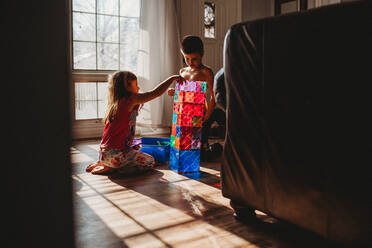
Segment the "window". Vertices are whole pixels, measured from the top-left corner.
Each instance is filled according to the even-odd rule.
[[[282,3],[280,7],[280,13],[283,14],[294,12],[298,11],[297,1],[291,1],[283,3]]]
[[[319,7],[328,5],[332,4],[336,4],[341,3],[341,0],[315,0],[315,7]]]
[[[126,70],[136,71],[137,57],[139,34],[139,22],[140,0],[73,0],[73,69],[76,70],[80,69],[85,70]]]
[[[72,0],[72,70],[75,93],[74,101],[75,107],[75,120],[101,119],[104,115],[107,103],[107,75],[113,71],[118,70],[128,70],[136,73],[139,41],[139,33],[140,29],[139,25],[140,9],[141,0]]]
[[[207,38],[215,38],[215,3],[209,2],[205,2],[204,5],[204,37]]]
[[[87,119],[94,119],[103,118],[104,116],[107,104],[107,82],[86,82],[84,83],[75,83],[75,116],[76,120]]]
[[[284,14],[295,12],[303,10],[306,10],[308,5],[308,0],[275,0],[275,15],[279,15]],[[314,0],[309,0],[312,1]]]

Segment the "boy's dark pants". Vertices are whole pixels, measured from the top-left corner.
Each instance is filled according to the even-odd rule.
[[[202,150],[206,150],[208,148],[208,144],[209,132],[211,126],[214,121],[215,121],[220,125],[224,125],[226,120],[225,112],[222,109],[218,108],[214,108],[210,116],[207,120],[203,122],[202,133],[201,141],[202,145]]]

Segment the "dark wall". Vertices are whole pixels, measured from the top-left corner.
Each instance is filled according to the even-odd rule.
[[[3,211],[2,225],[5,231],[6,243],[2,243],[2,247],[20,247],[24,245],[28,247],[73,247],[73,220],[69,148],[70,142],[69,96],[70,76],[68,49],[69,42],[68,19],[68,0],[61,1],[13,1],[6,6],[2,5],[2,38],[3,78],[3,117],[3,152],[2,168],[4,168],[5,196],[2,200],[2,205],[7,207]]]
[[[242,0],[242,21],[249,21],[257,19],[265,18],[266,17],[273,16],[274,14],[274,0]]]

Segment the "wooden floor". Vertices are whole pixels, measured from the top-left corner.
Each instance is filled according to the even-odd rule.
[[[170,170],[167,165],[160,166],[146,174],[134,177],[116,176],[101,176],[85,173],[85,167],[98,158],[98,140],[77,142],[71,147],[73,192],[74,196],[74,215],[76,247],[98,248],[111,247],[246,247],[289,247],[293,248],[312,247],[331,247],[324,240],[310,233],[256,211],[259,217],[258,222],[244,225],[235,220],[228,200],[221,195],[219,161],[205,163],[201,163],[201,173],[192,177],[180,175]]]

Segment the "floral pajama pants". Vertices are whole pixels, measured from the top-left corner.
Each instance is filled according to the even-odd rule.
[[[120,173],[134,172],[139,171],[143,171],[154,167],[155,161],[152,156],[134,149],[127,151],[120,150],[116,149],[105,149],[101,148],[99,154],[99,161],[105,166],[113,168],[117,168]]]

